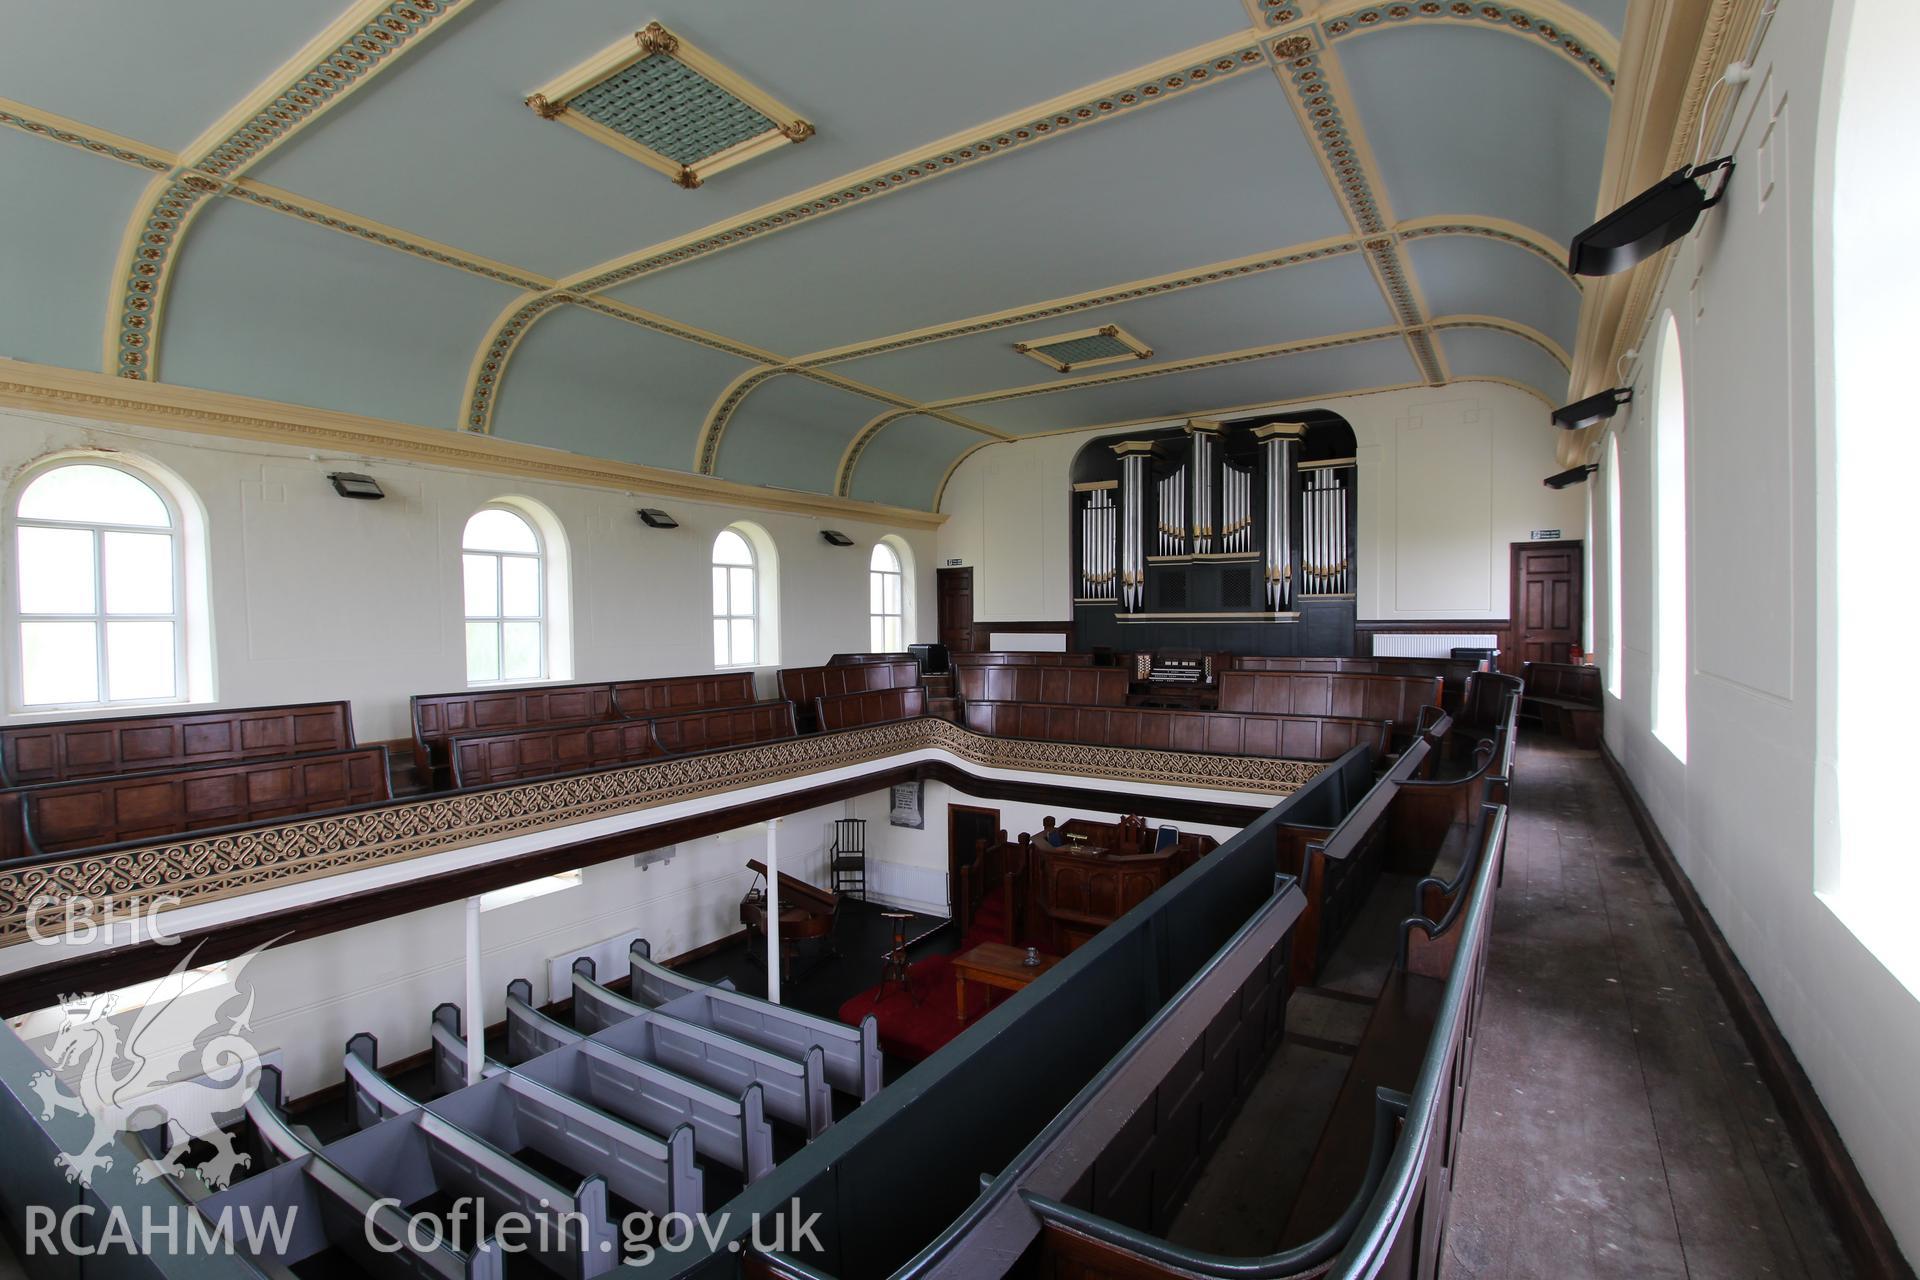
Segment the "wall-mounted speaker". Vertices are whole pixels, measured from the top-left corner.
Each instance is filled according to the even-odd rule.
[[[854,540],[842,532],[835,530],[828,529],[820,531],[824,541],[836,547],[848,547],[854,545]]]
[[[1572,238],[1569,257],[1569,271],[1580,276],[1605,276],[1623,272],[1681,238],[1692,228],[1701,213],[1721,201],[1735,161],[1728,155],[1697,165],[1682,168]],[[1710,195],[1699,180],[1718,173],[1723,174]]]
[[[1598,470],[1597,464],[1584,464],[1548,477],[1543,482],[1544,486],[1557,490],[1561,490],[1584,481]]]
[[[1580,430],[1613,417],[1618,407],[1632,401],[1632,388],[1615,387],[1554,410],[1550,417],[1555,425],[1567,430]]]
[[[661,529],[673,529],[679,527],[677,521],[668,513],[663,510],[651,508],[638,509],[637,513],[647,527]]]

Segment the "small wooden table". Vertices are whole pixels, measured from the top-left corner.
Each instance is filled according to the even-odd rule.
[[[959,1021],[966,1021],[966,985],[969,980],[1012,992],[1022,989],[1058,962],[1059,957],[1042,954],[1037,965],[1025,964],[1025,949],[1001,943],[985,943],[955,957],[951,963],[955,975],[957,1016]]]

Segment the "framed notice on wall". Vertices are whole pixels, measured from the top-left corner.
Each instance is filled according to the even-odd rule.
[[[890,824],[897,827],[922,829],[924,825],[922,809],[922,783],[915,781],[894,785],[890,788],[891,794]]]

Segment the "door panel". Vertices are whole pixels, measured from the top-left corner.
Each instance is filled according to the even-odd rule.
[[[973,593],[973,571],[971,567],[939,569],[937,573],[938,625],[940,642],[953,652],[969,652],[975,649]]]
[[[1546,543],[1512,543],[1511,609],[1513,630],[1509,651],[1502,654],[1501,668],[1511,674],[1519,674],[1523,661],[1567,663],[1581,639],[1583,608],[1582,592],[1583,546],[1578,540]]]

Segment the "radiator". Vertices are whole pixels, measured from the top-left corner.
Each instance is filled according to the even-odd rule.
[[[1454,647],[1494,648],[1499,646],[1499,636],[1489,633],[1404,633],[1378,632],[1373,635],[1373,657],[1447,658]]]

